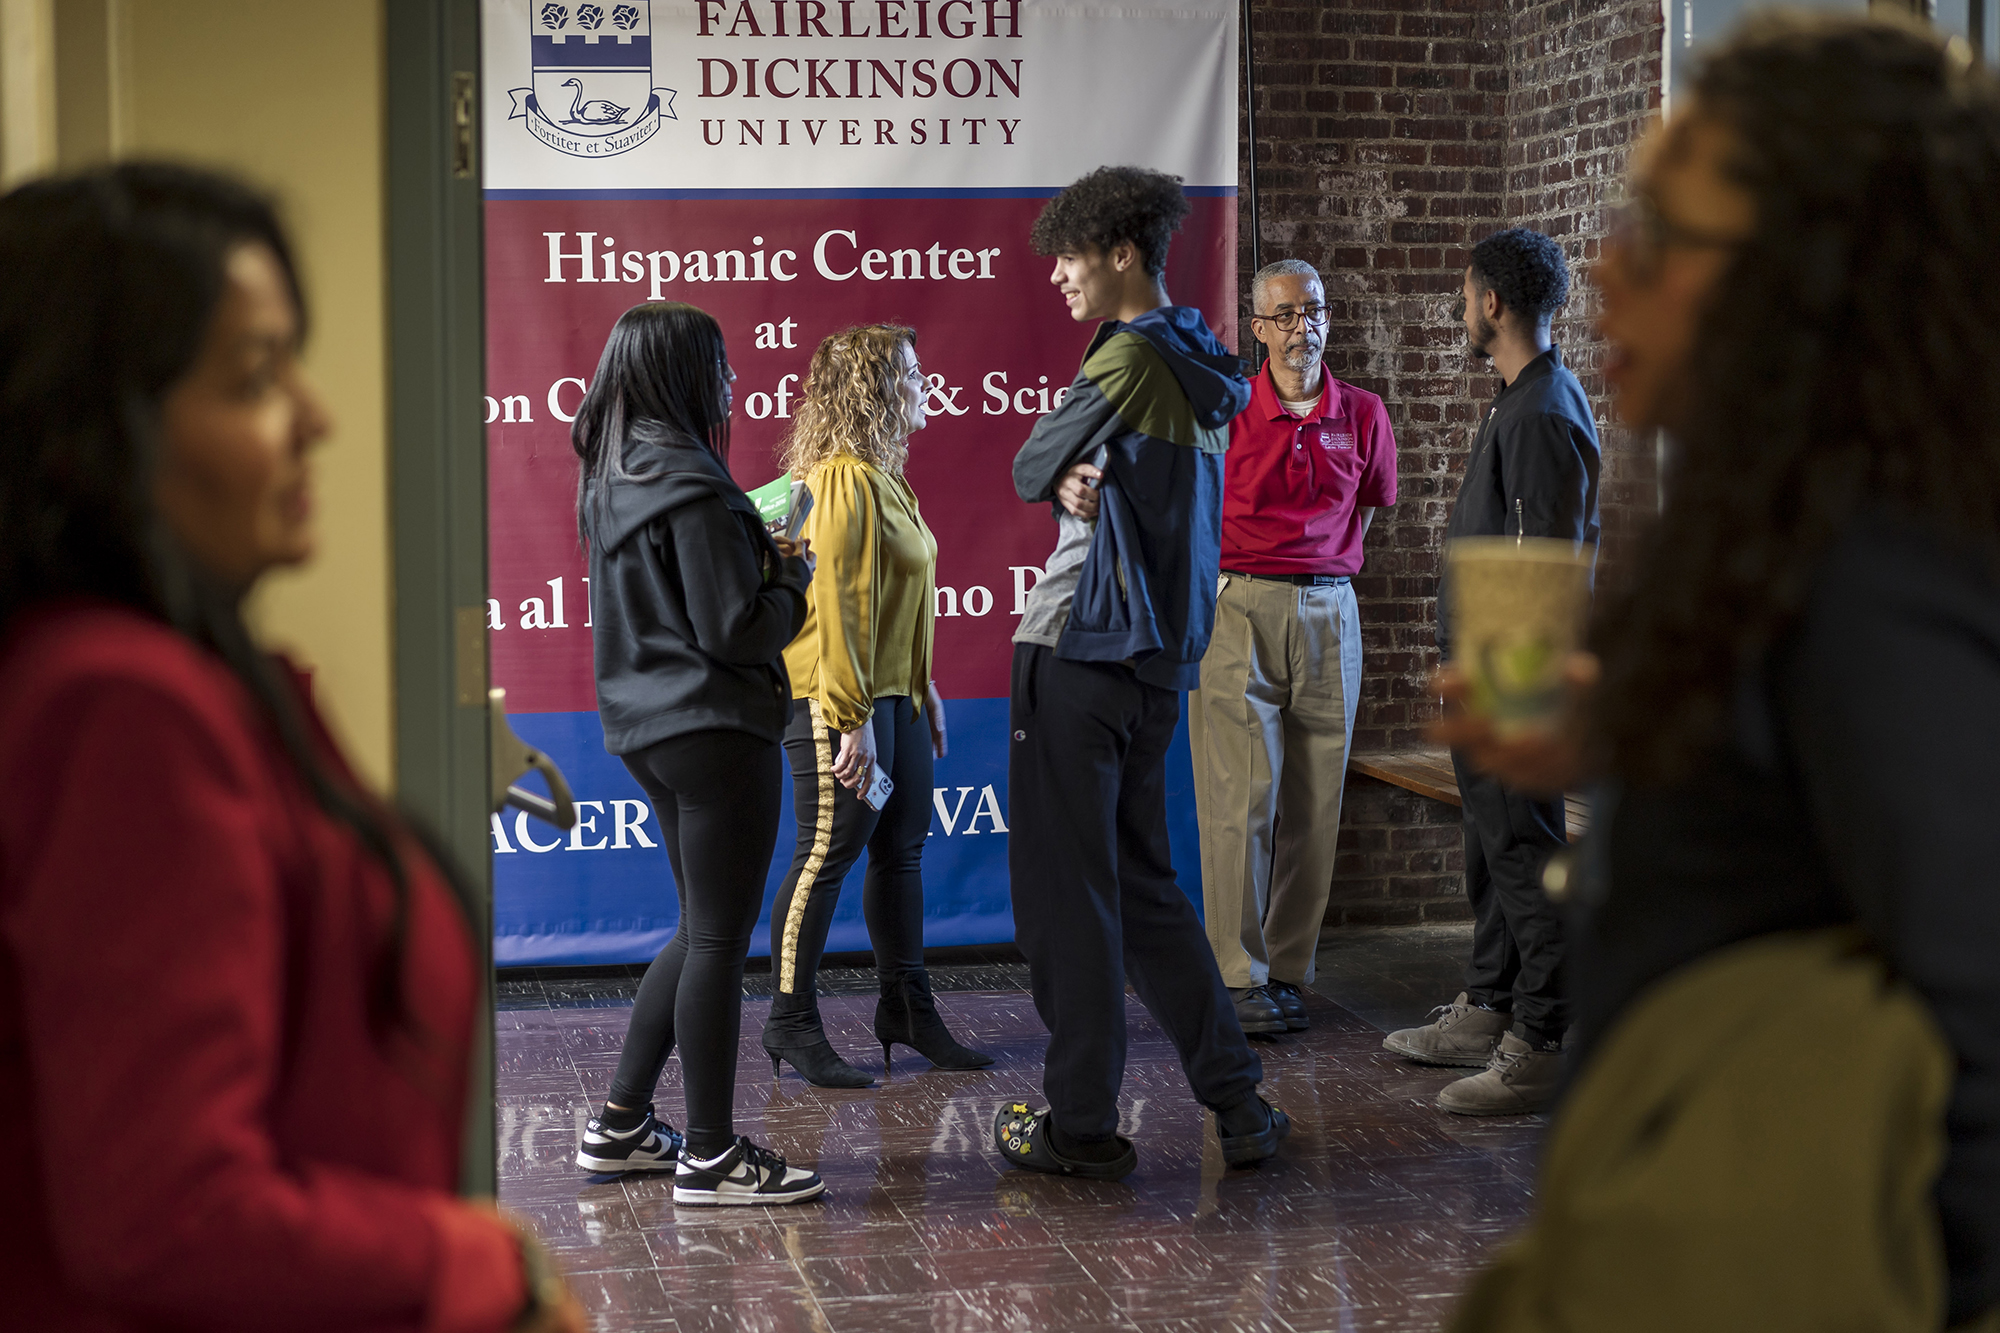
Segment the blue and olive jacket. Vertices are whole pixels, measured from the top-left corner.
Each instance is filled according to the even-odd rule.
[[[1248,403],[1251,391],[1239,359],[1221,347],[1195,308],[1168,306],[1127,322],[1102,323],[1061,406],[1040,419],[1014,461],[1016,491],[1025,502],[1053,502],[1066,471],[1104,451],[1099,518],[1055,654],[1071,661],[1131,661],[1142,681],[1182,691],[1198,687],[1199,665],[1212,632],[1220,556],[1223,468],[1229,423]]]

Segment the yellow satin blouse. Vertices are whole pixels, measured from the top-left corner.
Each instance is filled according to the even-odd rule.
[[[802,528],[817,562],[807,599],[807,616],[802,630],[784,652],[795,698],[817,700],[827,723],[837,731],[852,731],[871,718],[876,698],[906,695],[923,707],[931,677],[937,543],[921,517],[917,500],[907,481],[852,456],[837,455],[812,468],[804,477],[814,502]]]

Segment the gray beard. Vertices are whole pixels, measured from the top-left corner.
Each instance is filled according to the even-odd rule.
[[[1309,347],[1295,354],[1288,350],[1281,359],[1288,369],[1297,374],[1304,375],[1319,359],[1319,351]]]

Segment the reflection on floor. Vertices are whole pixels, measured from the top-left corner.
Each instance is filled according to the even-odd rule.
[[[1379,1050],[1381,1022],[1409,1022],[1454,991],[1463,929],[1342,936],[1325,954],[1309,1032],[1260,1044],[1268,1094],[1291,1112],[1297,1129],[1280,1159],[1256,1171],[1224,1171],[1209,1119],[1190,1099],[1171,1048],[1134,1000],[1123,1128],[1139,1142],[1140,1171],[1118,1186],[1074,1182],[1003,1170],[988,1141],[993,1108],[1008,1096],[1038,1097],[1043,1028],[1020,990],[955,989],[938,997],[956,1031],[1001,1057],[994,1070],[946,1075],[904,1051],[889,1079],[870,1091],[815,1091],[789,1073],[774,1085],[756,1041],[765,1003],[746,999],[737,1109],[739,1129],[820,1170],[830,1185],[824,1202],[776,1210],[676,1211],[663,1176],[587,1177],[571,1164],[576,1132],[610,1077],[628,1014],[630,978],[512,975],[500,1016],[501,1202],[529,1218],[557,1252],[605,1333],[627,1330],[869,1330],[1267,1330],[1434,1329],[1482,1255],[1525,1213],[1538,1119],[1484,1122],[1448,1117],[1429,1104],[1453,1072],[1412,1067]],[[869,1033],[869,976],[829,971],[823,1005],[834,1043],[865,1069],[882,1069]],[[1019,963],[1002,956],[939,964],[954,984],[1006,978]],[[663,1112],[678,1109],[678,1066],[670,1062],[660,1095]]]

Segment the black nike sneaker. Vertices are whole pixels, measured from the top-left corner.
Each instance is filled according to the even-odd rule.
[[[611,1173],[645,1170],[675,1170],[683,1143],[682,1135],[669,1124],[656,1118],[653,1106],[649,1104],[640,1123],[630,1130],[613,1130],[606,1127],[601,1118],[593,1117],[587,1122],[576,1159],[579,1166],[594,1172]]]
[[[712,1206],[789,1204],[813,1199],[824,1193],[824,1182],[815,1172],[789,1167],[784,1158],[739,1136],[727,1151],[709,1160],[696,1159],[683,1148],[675,1177],[674,1202],[681,1205]]]

